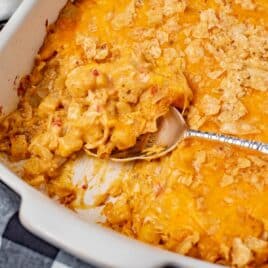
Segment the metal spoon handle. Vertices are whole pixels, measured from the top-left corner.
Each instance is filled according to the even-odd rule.
[[[260,142],[243,139],[238,138],[215,133],[205,132],[194,130],[188,130],[185,135],[186,139],[188,137],[196,137],[204,139],[226,143],[254,150],[261,152],[265,154],[268,154],[268,144],[262,143]]]

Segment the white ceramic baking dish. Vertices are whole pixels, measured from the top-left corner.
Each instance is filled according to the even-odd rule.
[[[214,268],[219,266],[183,256],[156,248],[128,238],[102,227],[95,223],[94,217],[88,213],[87,220],[83,219],[76,214],[61,206],[51,200],[41,193],[29,186],[3,164],[0,164],[0,179],[21,196],[20,220],[27,229],[37,235],[59,247],[62,248],[88,262],[99,265],[118,268],[122,267],[127,268],[160,267],[167,264],[173,264],[182,267],[193,267]],[[16,88],[20,77],[30,72],[33,62],[34,57],[42,43],[46,33],[45,26],[47,19],[50,24],[57,18],[59,12],[66,2],[66,0],[24,0],[14,15],[4,29],[0,34],[0,100],[4,113],[12,111],[16,106],[18,100],[16,92]],[[76,172],[80,173],[90,173],[89,163],[85,162],[76,166]],[[119,167],[111,164],[110,168],[113,172]],[[82,216],[87,213],[83,212]]]

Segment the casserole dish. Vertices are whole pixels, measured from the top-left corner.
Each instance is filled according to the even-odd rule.
[[[82,219],[72,212],[66,209],[28,185],[23,181],[8,168],[8,164],[0,164],[0,177],[2,181],[21,196],[20,218],[23,225],[30,231],[48,241],[85,260],[95,264],[112,267],[160,267],[167,264],[179,265],[183,267],[220,267],[215,265],[155,248],[125,237],[98,225],[94,222],[99,218],[91,214],[85,213],[81,213],[81,217],[86,219]],[[45,1],[39,0],[25,0],[10,20],[0,35],[0,76],[1,86],[0,99],[2,107],[2,112],[6,114],[15,109],[18,101],[17,93],[14,89],[18,86],[19,81],[22,76],[30,72],[33,64],[33,59],[42,43],[46,32],[46,25],[53,22],[57,17],[59,12],[66,2],[65,0],[49,0]],[[82,174],[93,172],[90,168],[91,160],[84,159],[76,168],[76,173],[80,178]],[[120,167],[112,163],[112,169],[116,171]]]
[[[101,228],[101,224],[127,236],[156,246],[176,253],[219,264],[237,267],[262,267],[268,262],[268,220],[267,216],[268,168],[267,157],[226,145],[193,139],[182,141],[171,154],[153,161],[136,161],[130,165],[108,162],[109,155],[131,148],[147,133],[154,133],[157,129],[158,118],[165,114],[171,105],[180,110],[191,128],[222,133],[263,141],[268,139],[267,103],[268,75],[267,60],[268,42],[266,0],[246,1],[198,0],[130,0],[114,1],[70,0],[54,3],[52,14],[50,3],[25,2],[18,11],[24,13],[23,22],[14,18],[4,32],[1,57],[3,88],[0,128],[0,155],[3,163],[29,184],[50,197],[52,204],[62,203],[90,224],[85,233],[80,223],[67,220],[68,210],[61,221],[52,209],[46,208],[45,201],[40,201],[46,214],[43,219],[34,209],[39,201],[31,199],[32,193],[17,184],[12,185],[22,196],[22,220],[40,233],[87,258],[97,256],[96,260],[115,267],[146,267],[162,265],[163,261],[183,263],[185,259],[163,251],[155,256],[155,250],[140,243],[132,241]],[[113,251],[108,252],[102,243],[113,245]],[[46,31],[46,38],[38,52],[40,45]],[[30,37],[29,28],[37,34]],[[55,226],[62,221],[65,227]],[[122,246],[126,252],[121,257]],[[117,239],[128,241],[121,244]],[[11,29],[16,26],[16,35]],[[60,15],[55,22],[56,12]],[[97,154],[100,159],[91,157]],[[162,149],[154,146],[155,151]],[[13,183],[10,177],[7,183]],[[71,230],[72,236],[66,235]]]

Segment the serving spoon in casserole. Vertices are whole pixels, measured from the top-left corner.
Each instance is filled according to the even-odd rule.
[[[159,124],[158,131],[154,133],[149,133],[144,135],[139,138],[135,146],[127,150],[114,153],[111,153],[110,160],[118,162],[128,162],[136,160],[151,160],[159,158],[174,150],[181,141],[188,138],[195,137],[208,140],[231,144],[237,146],[261,152],[261,153],[268,154],[268,144],[263,143],[220,134],[205,132],[189,129],[181,113],[175,108],[171,107],[168,113],[159,120]],[[91,155],[96,156],[94,153],[87,151]]]

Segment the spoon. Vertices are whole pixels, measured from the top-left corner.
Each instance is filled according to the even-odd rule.
[[[208,140],[221,142],[230,144],[261,152],[268,155],[268,144],[255,141],[247,140],[225,135],[189,129],[181,113],[176,108],[172,107],[168,113],[160,119],[159,124],[158,131],[154,133],[149,133],[140,137],[134,147],[121,152],[114,153],[110,156],[110,160],[117,162],[128,162],[136,160],[151,160],[159,158],[174,150],[183,139],[194,137],[200,138]],[[87,152],[91,155],[97,156],[91,152]]]

